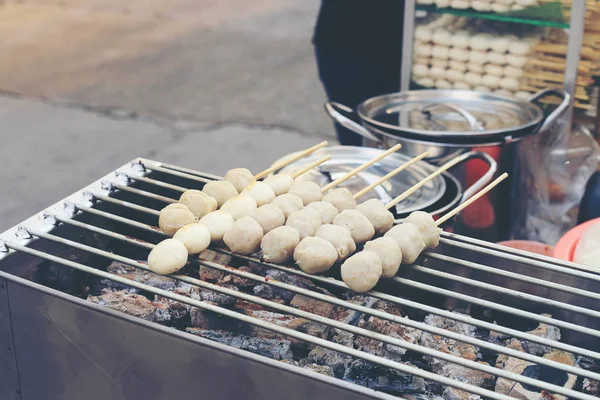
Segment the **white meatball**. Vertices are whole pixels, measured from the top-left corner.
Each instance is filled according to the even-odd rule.
[[[342,279],[350,289],[356,292],[366,292],[372,289],[377,283],[382,274],[382,263],[380,258],[375,252],[369,251],[362,251],[347,259],[341,266],[341,275]]]
[[[435,81],[435,87],[441,89],[451,89],[452,87],[452,83],[442,79],[439,79]]]
[[[305,208],[295,212],[290,215],[286,222],[286,226],[290,226],[297,230],[300,235],[300,238],[303,239],[307,237],[314,236],[318,228],[322,225],[321,218],[319,214],[316,210],[309,208]]]
[[[525,7],[521,5],[517,4],[513,4],[510,9],[512,10],[510,11],[520,11],[525,9]]]
[[[490,36],[486,34],[476,34],[472,36],[471,37],[469,41],[469,47],[473,50],[487,51],[489,49],[490,45]]]
[[[482,74],[484,71],[484,65],[482,64],[467,63],[467,70],[472,73]]]
[[[187,262],[188,256],[188,252],[184,244],[177,240],[173,239],[166,239],[156,245],[149,254],[148,259],[148,266],[151,271],[163,275],[171,274],[183,268]]]
[[[191,212],[198,218],[202,217],[210,212],[217,210],[217,201],[212,197],[201,191],[197,190],[189,190],[180,195],[179,203],[186,205]]]
[[[415,55],[417,56],[428,57],[431,55],[432,47],[431,45],[417,41],[415,41],[413,50]]]
[[[519,91],[514,94],[514,96],[518,99],[528,101],[528,100],[531,96],[531,93],[530,93],[526,91]]]
[[[422,42],[428,42],[430,41],[432,37],[432,33],[430,29],[429,29],[424,26],[419,26],[415,28],[414,34],[416,39]]]
[[[317,183],[310,181],[304,181],[300,182],[297,182],[290,188],[288,193],[294,194],[302,199],[304,207],[314,201],[321,201],[322,197],[321,187]]]
[[[453,70],[461,72],[466,72],[468,68],[467,69],[467,64],[463,62],[454,60],[450,60],[449,63],[449,67]]]
[[[474,10],[478,11],[483,12],[491,11],[491,2],[488,0],[474,0],[471,2],[471,6]]]
[[[247,216],[254,212],[257,208],[257,203],[254,198],[251,197],[244,194],[232,198],[225,202],[221,207],[221,211],[225,212],[229,214],[236,220],[242,217]]]
[[[382,234],[388,231],[393,226],[394,220],[394,216],[379,199],[370,199],[356,206],[356,210],[365,216],[371,223],[376,234]]]
[[[276,196],[273,190],[267,185],[263,182],[258,181],[252,183],[241,192],[241,194],[249,196],[253,198],[256,202],[258,207],[272,202]]]
[[[511,97],[513,96],[513,92],[505,89],[496,89],[498,90],[494,90],[494,93],[502,96]]]
[[[498,13],[504,13],[510,11],[510,6],[503,4],[496,3],[492,3],[491,7],[493,12]]]
[[[415,211],[410,214],[404,221],[405,223],[409,223],[414,225],[418,228],[422,235],[422,238],[427,248],[434,248],[438,246],[440,238],[441,229],[437,227],[436,223],[430,214],[422,211]]]
[[[500,80],[499,85],[502,89],[508,90],[511,91],[515,91],[519,90],[520,84],[519,86],[519,81],[515,78],[507,77],[505,77]]]
[[[486,64],[484,68],[486,74],[495,75],[500,77],[505,74],[504,73],[504,68],[501,66],[493,64]]]
[[[445,77],[447,81],[453,82],[464,81],[464,72],[453,69],[449,69],[445,71]]]
[[[232,252],[243,255],[249,255],[259,250],[261,242],[263,238],[263,231],[260,225],[253,219],[248,216],[245,216],[235,221],[226,232],[223,238],[223,240],[227,246]]]
[[[423,87],[427,87],[429,88],[434,86],[434,80],[430,78],[423,78],[415,81],[417,84]]]
[[[471,86],[464,82],[454,82],[453,84],[453,88],[459,90],[470,90]]]
[[[486,61],[491,64],[500,65],[505,65],[507,62],[507,55],[503,53],[498,53],[494,51],[491,51],[487,53],[487,59]]]
[[[443,69],[444,69],[448,68],[448,64],[449,60],[445,59],[444,60],[440,59],[432,58],[430,61],[431,66],[434,67],[439,67]]]
[[[275,205],[280,208],[283,212],[286,219],[294,212],[300,210],[304,207],[302,199],[298,196],[290,193],[286,193],[276,197],[271,204]]]
[[[426,77],[428,74],[429,69],[427,65],[423,64],[414,64],[412,68],[412,72],[415,77]]]
[[[506,38],[502,37],[495,37],[490,40],[490,47],[492,51],[498,53],[503,54],[507,52],[511,41]]]
[[[173,238],[183,243],[189,254],[197,254],[207,249],[211,242],[211,236],[207,227],[198,223],[192,223],[184,226],[178,230],[173,237]]]
[[[171,237],[177,232],[177,230],[183,226],[196,221],[195,215],[184,204],[174,203],[168,205],[160,211],[158,224],[162,232]]]
[[[272,189],[276,196],[283,194],[288,193],[289,189],[292,187],[295,182],[293,177],[289,174],[283,173],[272,175],[266,178],[263,182]]]
[[[333,224],[345,227],[350,233],[355,243],[360,244],[364,243],[372,238],[375,232],[373,226],[367,217],[357,210],[345,210],[333,219]]]
[[[402,255],[402,264],[413,264],[415,261],[426,246],[423,240],[422,235],[418,228],[411,224],[403,223],[398,225],[397,225],[388,231],[384,236],[393,238],[397,242],[401,249]]]
[[[364,251],[371,251],[377,254],[381,260],[383,273],[382,272],[383,277],[390,278],[396,275],[402,261],[402,255],[401,248],[395,240],[389,237],[381,237],[365,243]]]
[[[523,69],[521,68],[516,68],[511,66],[507,66],[504,70],[505,74],[507,77],[516,78],[520,78],[523,74]]]
[[[234,222],[233,217],[229,214],[220,210],[209,213],[200,219],[199,223],[205,226],[209,230],[212,242],[222,241],[225,233],[231,226]]]
[[[343,260],[356,251],[356,245],[349,232],[346,228],[331,224],[325,224],[318,228],[315,236],[326,240],[334,246],[338,255],[338,260]]]
[[[446,8],[450,6],[450,0],[434,0],[435,3],[438,8]]]
[[[256,181],[253,174],[248,169],[244,168],[235,168],[228,171],[225,176],[223,180],[230,182],[234,186],[238,193],[245,189],[247,186]]]
[[[280,226],[265,234],[261,242],[261,249],[263,253],[263,260],[272,263],[284,263],[288,261],[292,258],[295,249],[301,240],[298,232],[294,228],[286,226]]]
[[[474,91],[486,93],[492,92],[491,91],[488,87],[481,85],[473,88]]]
[[[492,75],[487,74],[483,75],[481,80],[481,84],[491,89],[497,88],[499,84],[500,80],[500,77],[493,75]]]
[[[433,32],[432,37],[432,42],[436,44],[437,45],[446,46],[446,47],[450,45],[450,41],[451,33],[447,30],[442,28],[438,28]]]
[[[455,9],[466,9],[470,7],[470,1],[468,0],[452,0],[451,3],[451,7]]]
[[[265,234],[276,228],[285,225],[285,216],[283,212],[280,208],[273,204],[267,204],[260,207],[250,214],[250,217],[257,221],[262,228]]]
[[[514,67],[520,68],[526,65],[527,61],[527,57],[519,55],[507,54],[506,57],[506,62],[510,65]]]
[[[346,188],[338,188],[326,193],[322,200],[323,202],[332,203],[339,212],[350,209],[354,209],[357,204],[351,192]]]
[[[435,45],[432,47],[432,51],[431,53],[433,58],[436,59],[443,60],[447,60],[448,58],[449,51],[449,47],[441,45]]]
[[[332,267],[336,261],[338,256],[336,249],[331,243],[321,238],[311,237],[303,238],[295,249],[293,256],[294,259],[299,268],[306,273],[310,274],[314,274],[326,271]]]
[[[443,79],[445,76],[445,69],[441,67],[434,66],[430,68],[429,72],[429,76],[435,79]]]
[[[452,48],[449,52],[449,57],[451,60],[462,61],[460,62],[465,62],[468,60],[469,56],[469,51],[465,49],[461,48]]]
[[[480,85],[482,81],[482,75],[471,72],[467,72],[465,75],[465,83],[475,86]]]
[[[470,36],[469,36],[468,32],[462,31],[458,31],[454,33],[453,33],[450,38],[450,42],[451,46],[455,48],[464,49],[468,48]]]
[[[217,203],[217,207],[219,208],[229,199],[238,195],[238,192],[234,186],[230,182],[226,181],[212,181],[205,184],[202,191],[208,195],[216,199]]]
[[[306,206],[306,208],[311,208],[317,211],[321,218],[322,224],[331,224],[333,220],[339,213],[339,212],[333,204],[327,202],[321,201],[313,202]]]

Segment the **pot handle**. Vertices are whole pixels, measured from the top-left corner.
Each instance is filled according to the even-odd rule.
[[[486,184],[490,182],[497,171],[498,166],[496,161],[489,155],[483,152],[471,151],[462,154],[457,157],[459,163],[465,162],[471,159],[481,159],[489,165],[489,168],[487,172],[473,184],[467,189],[464,192],[462,197],[461,202],[462,203],[474,195],[482,189]]]
[[[540,132],[543,131],[556,122],[556,121],[569,106],[571,101],[571,97],[569,93],[562,89],[554,88],[547,88],[539,91],[532,95],[528,100],[528,102],[533,102],[546,95],[550,93],[555,94],[562,98],[562,100],[558,107],[545,119],[542,125],[538,131]]]
[[[474,116],[463,108],[457,105],[449,103],[432,103],[424,106],[421,109],[422,112],[426,112],[433,108],[437,106],[442,106],[450,109],[456,112],[462,116],[466,120],[470,127],[471,131],[482,131],[485,129]]]
[[[349,114],[354,113],[352,109],[346,106],[336,102],[326,102],[324,106],[325,110],[330,117],[341,125],[350,130],[368,139],[376,142],[381,144],[381,140],[372,134],[364,127],[350,118],[341,113],[344,112]]]

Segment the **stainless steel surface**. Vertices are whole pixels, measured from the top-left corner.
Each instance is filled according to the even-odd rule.
[[[564,74],[564,89],[574,99],[576,87],[576,83],[580,58],[580,53],[583,42],[585,22],[586,1],[571,1],[571,9],[570,22],[568,32],[569,37],[567,45],[566,62]],[[563,117],[567,133],[571,133],[571,125],[573,110],[573,104],[571,103],[568,108]]]
[[[410,89],[412,66],[413,47],[414,43],[415,13],[416,0],[405,0],[404,4],[403,23],[402,52],[400,78],[400,86],[399,91],[406,91]],[[390,51],[394,51],[392,48]]]
[[[19,376],[15,351],[15,344],[13,336],[13,329],[11,321],[8,292],[8,281],[0,276],[0,398],[8,400],[22,400],[20,391]]]
[[[431,103],[433,104],[426,105],[422,107],[421,111],[425,112],[438,107],[445,107],[455,111],[462,116],[463,116],[469,125],[469,128],[473,131],[481,131],[485,129],[480,122],[469,112],[462,107],[456,104],[448,103]]]
[[[540,131],[545,131],[557,121],[565,112],[569,108],[571,104],[571,99],[574,98],[572,93],[565,90],[554,89],[550,88],[539,91],[531,96],[527,101],[531,103],[549,94],[554,94],[562,98],[562,100],[558,107],[547,117],[545,119],[541,127],[540,126]]]
[[[236,367],[214,368],[228,363],[224,359],[242,357],[239,367],[248,370],[241,385],[249,399],[311,396],[322,397],[330,392],[319,385],[331,386],[332,398],[392,398],[345,382],[317,377],[303,370],[241,351],[236,351],[190,335],[123,315],[21,278],[37,268],[46,268],[35,259],[49,260],[92,276],[108,279],[310,343],[490,398],[506,400],[510,397],[315,337],[218,306],[129,280],[54,254],[60,247],[124,263],[143,270],[148,268],[134,259],[80,240],[94,233],[125,246],[147,251],[165,236],[156,228],[157,210],[166,203],[148,193],[179,197],[180,192],[152,182],[163,181],[181,188],[198,186],[204,176],[198,171],[174,171],[148,160],[139,160],[120,169],[0,235],[5,247],[0,246],[0,277],[9,281],[9,304],[18,303],[17,312],[11,305],[12,328],[15,333],[17,359],[23,386],[38,380],[40,389],[32,388],[22,399],[37,399],[38,393],[56,393],[56,398],[72,400],[92,383],[103,387],[90,396],[119,399],[128,397],[134,387],[151,400],[165,393],[184,396],[192,386],[197,388],[197,375],[204,374],[202,384],[213,385],[206,398],[237,398],[237,385],[214,383],[230,381]],[[444,234],[443,243],[433,252],[426,252],[416,265],[402,268],[397,278],[383,282],[369,296],[559,349],[600,359],[600,311],[600,275],[556,261],[547,264],[528,254],[516,255],[497,246],[477,246],[461,236]],[[175,276],[178,280],[289,314],[481,371],[578,399],[594,399],[588,395],[464,359],[435,350],[247,294],[185,276]],[[431,326],[351,303],[331,295],[293,286],[215,263],[194,259],[194,263],[404,325],[581,376],[600,380],[600,374],[569,366]],[[563,343],[514,330],[514,319],[562,327]],[[346,288],[343,282],[335,278],[308,275],[294,268],[264,263],[251,257],[234,256],[224,249],[214,249],[238,258],[311,279],[325,287]],[[476,317],[481,308],[490,311],[497,325]],[[106,182],[138,186],[144,190],[126,191]],[[73,375],[71,358],[82,364],[78,376]],[[471,316],[453,313],[450,309],[471,310]],[[269,394],[264,393],[266,383],[278,382]],[[163,365],[179,365],[165,373]],[[24,332],[30,319],[35,329]],[[171,389],[174,382],[181,383],[181,389]],[[187,361],[210,360],[199,365]],[[179,352],[185,350],[187,355],[178,360]],[[42,374],[51,364],[55,370]],[[299,380],[285,379],[292,373]],[[56,383],[73,382],[69,387]],[[129,343],[139,338],[143,343]]]

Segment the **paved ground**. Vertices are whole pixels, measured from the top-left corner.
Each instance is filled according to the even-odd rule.
[[[0,150],[3,184],[0,193],[0,230],[7,228],[136,156],[143,156],[220,174],[232,166],[248,166],[256,171],[285,153],[313,144],[332,135],[332,128],[322,109],[324,95],[318,81],[310,38],[318,6],[318,0],[258,0],[251,2],[243,0],[171,0],[168,4],[161,0],[24,0],[17,2],[9,1],[0,7]]]

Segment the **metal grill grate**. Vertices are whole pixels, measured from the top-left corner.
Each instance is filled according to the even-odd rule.
[[[599,346],[600,340],[600,274],[592,268],[536,256],[451,234],[443,234],[442,245],[436,251],[426,252],[416,265],[402,267],[401,275],[385,282],[367,295],[389,302],[559,350],[600,360]],[[176,200],[180,193],[190,188],[199,188],[205,183],[219,177],[140,158],[4,233],[0,237],[0,269],[13,252],[21,252],[189,305],[370,362],[488,398],[506,400],[512,397],[375,355],[227,309],[222,307],[118,276],[79,262],[67,259],[31,246],[33,240],[49,241],[150,272],[146,265],[138,260],[85,244],[62,236],[55,226],[66,225],[85,233],[93,232],[131,247],[148,251],[165,236],[156,226],[159,209]],[[591,400],[595,397],[570,389],[473,361],[356,326],[187,276],[175,275],[176,280],[265,307],[283,314],[291,315],[458,365],[571,398]],[[600,374],[462,334],[350,302],[331,295],[295,286],[246,271],[192,257],[190,263],[220,271],[429,333],[578,376],[600,381]],[[470,316],[449,311],[450,305],[465,304],[524,321],[547,324],[564,330],[562,342],[532,335],[507,324],[494,323],[482,317]],[[235,255],[224,249],[214,248],[217,252],[313,280],[324,287],[347,289],[346,285],[337,277],[313,276],[291,267],[264,263],[255,258]],[[404,293],[418,293],[438,299],[431,303],[412,300]],[[468,260],[454,255],[468,254]],[[122,227],[126,228],[127,235],[120,232]]]

